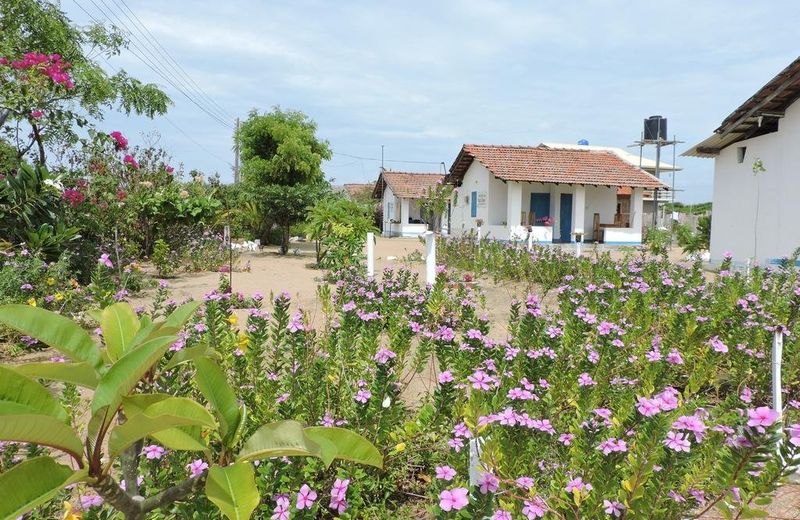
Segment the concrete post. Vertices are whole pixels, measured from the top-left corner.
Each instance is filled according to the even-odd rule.
[[[573,218],[573,234],[576,235],[576,242],[577,240],[577,236],[580,235],[580,240],[584,240],[585,205],[586,207],[586,188],[582,185],[574,185]]]
[[[533,248],[533,232],[532,230],[528,232],[527,243],[527,249],[529,253],[532,252]]]
[[[426,250],[426,283],[430,285],[435,284],[436,278],[436,253],[435,234],[429,230],[424,233],[425,238]]]
[[[634,188],[632,192],[630,208],[631,216],[631,227],[635,233],[641,233],[643,226],[643,188]]]
[[[401,223],[401,226],[409,223],[409,199],[404,197],[400,199],[401,204],[400,207],[401,210],[399,219]]]
[[[773,403],[772,408],[782,415],[782,390],[781,373],[783,346],[783,333],[779,331],[775,331],[773,339],[771,364],[772,370],[772,397]]]
[[[521,184],[517,182],[507,181],[507,214],[506,223],[509,228],[515,227],[521,225],[522,189]]]
[[[374,233],[370,232],[367,235],[366,243],[367,261],[367,275],[369,278],[373,278],[375,273],[374,245],[375,243],[374,237]]]

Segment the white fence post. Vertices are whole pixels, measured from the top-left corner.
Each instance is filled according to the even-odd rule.
[[[582,238],[579,234],[578,236],[581,237],[576,239],[576,257],[580,258],[582,254],[581,250]]]
[[[469,440],[469,466],[468,471],[469,475],[470,487],[474,487],[478,485],[482,476],[483,472],[481,468],[481,463],[480,456],[482,439],[478,437]]]
[[[482,236],[481,235],[481,226],[478,226],[477,229],[477,235],[476,239],[478,247],[480,248],[481,240]]]
[[[426,283],[430,285],[435,284],[436,278],[436,253],[435,234],[431,231],[426,231],[424,235],[425,236],[426,252]]]
[[[528,232],[527,241],[527,250],[529,253],[532,252],[533,248],[533,232],[532,230]]]
[[[772,391],[773,409],[782,415],[782,394],[781,371],[783,347],[783,335],[782,331],[775,331],[772,346],[772,359],[771,363],[772,369]]]
[[[374,237],[374,233],[370,232],[367,235],[366,243],[367,257],[367,276],[371,278],[374,277],[375,272],[374,245],[375,241]]]

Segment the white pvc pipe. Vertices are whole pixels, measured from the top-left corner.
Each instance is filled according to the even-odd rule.
[[[481,228],[479,225],[477,228],[477,239],[476,237],[478,247],[480,248],[481,240]]]
[[[481,469],[480,455],[482,439],[478,438],[469,439],[469,466],[468,470],[469,474],[470,487],[474,487],[478,485],[482,476],[483,472]]]
[[[528,232],[527,243],[527,249],[529,253],[533,251],[533,231]]]
[[[576,240],[576,257],[580,257],[581,255],[581,248],[582,240]]]
[[[374,277],[375,271],[374,244],[375,243],[374,234],[375,233],[369,232],[366,239],[367,261],[367,276],[371,278]]]
[[[772,393],[773,409],[782,415],[782,394],[781,371],[783,347],[783,333],[777,330],[774,334],[772,346],[772,360],[771,364],[772,370]]]
[[[430,285],[435,284],[436,278],[436,253],[435,234],[431,231],[424,232],[426,248],[426,283]]]

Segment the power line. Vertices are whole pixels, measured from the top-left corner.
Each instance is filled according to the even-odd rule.
[[[438,162],[434,161],[427,161],[405,160],[391,159],[387,158],[383,160],[386,162],[402,163],[413,164],[431,164],[440,165],[441,161]],[[365,157],[339,152],[334,151],[333,154],[336,155],[362,160],[381,162],[381,158],[375,158]]]
[[[128,50],[144,64],[154,72],[161,77],[201,110],[218,123],[227,128],[233,130],[232,124],[210,110],[196,100],[179,85],[173,78],[168,71],[152,61],[143,54],[148,53],[155,58],[155,56],[151,51],[139,45],[140,40],[123,25],[118,25],[120,20],[114,21],[108,13],[93,0],[89,0],[105,18],[115,26],[127,32],[131,37],[129,42],[133,48],[128,47]],[[73,0],[77,6],[89,16],[95,23],[102,24],[102,22],[96,18],[77,1],[79,0]]]
[[[132,21],[135,29],[137,25],[149,35],[151,40],[155,43],[157,52],[168,61],[171,62],[190,84],[194,86],[196,91],[201,97],[206,99],[216,110],[214,111],[225,118],[232,119],[236,117],[227,111],[209,95],[205,91],[183,67],[169,52],[152,33],[136,14],[128,5],[125,0],[119,0],[126,10],[133,16],[133,20],[123,12],[119,2],[116,0],[112,0],[119,9],[125,15],[127,19]],[[140,29],[140,34],[143,34]]]

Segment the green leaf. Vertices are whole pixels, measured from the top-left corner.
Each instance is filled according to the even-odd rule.
[[[149,415],[165,414],[170,416],[171,409],[181,408],[185,398],[178,398],[165,394],[155,393],[157,394],[139,394],[123,398],[123,410],[129,418],[147,411]],[[155,439],[167,448],[174,450],[189,451],[204,451],[208,448],[201,435],[202,431],[199,426],[181,426],[152,432],[149,436]],[[203,411],[196,411],[196,417],[202,417],[203,424],[213,428],[217,428],[212,416],[199,404],[194,401],[185,399],[190,402],[189,408],[198,407]],[[155,407],[156,403],[163,403]],[[181,413],[171,415],[181,415]]]
[[[195,360],[200,357],[216,357],[217,353],[214,349],[210,349],[206,343],[202,343],[192,347],[183,349],[175,353],[165,366],[163,370],[170,370],[181,364]]]
[[[202,437],[202,431],[200,427],[192,426],[184,426],[182,427],[170,428],[162,431],[153,433],[151,436],[160,444],[169,449],[177,451],[205,451],[209,448],[205,443]]]
[[[169,346],[177,339],[173,336],[166,336],[153,339],[146,342],[137,348],[127,353],[109,368],[98,384],[91,405],[92,414],[98,413],[103,408],[108,407],[112,417],[124,397],[132,391],[141,379],[163,356]]]
[[[194,361],[196,368],[195,381],[200,391],[208,401],[215,412],[219,421],[219,430],[224,441],[234,434],[240,420],[240,416],[237,399],[232,389],[228,383],[224,373],[217,363],[205,357],[200,357]]]
[[[112,363],[121,358],[124,354],[132,345],[132,341],[140,327],[140,322],[132,306],[126,302],[119,302],[105,308],[102,312],[100,324],[103,334],[103,338]]]
[[[210,414],[197,403],[193,403],[188,399],[182,399],[193,405],[185,404],[180,412],[174,411],[170,414],[153,412],[151,415],[150,408],[143,413],[130,417],[123,423],[113,428],[109,441],[109,455],[111,459],[116,458],[126,448],[140,439],[161,431],[180,426],[203,426],[214,427],[214,421]],[[155,407],[163,403],[156,403]]]
[[[67,466],[57,463],[51,457],[41,456],[24,461],[0,475],[0,518],[11,519],[18,517],[53,498],[62,488],[81,480],[86,476],[87,470],[74,471]]]
[[[26,305],[13,304],[0,306],[0,323],[5,325],[21,333],[32,337],[55,349],[75,361],[84,361],[97,368],[102,365],[102,359],[99,350],[87,332],[74,322],[65,317],[43,309]]]
[[[259,428],[245,443],[238,455],[237,461],[255,460],[273,457],[288,456],[309,456],[322,457],[322,451],[320,445],[305,435],[302,423],[291,420],[287,420],[264,425]]]
[[[67,363],[42,362],[38,363],[31,363],[10,367],[16,372],[32,378],[37,378],[64,382],[73,384],[87,388],[93,389],[97,386],[99,379],[97,372],[93,366],[88,363]]]
[[[24,414],[42,414],[51,416],[65,423],[69,422],[69,418],[65,409],[47,389],[37,382],[4,366],[0,366],[0,409],[5,410],[5,413]]]
[[[249,463],[237,463],[225,467],[213,466],[209,470],[205,488],[207,497],[215,504],[228,519],[235,520],[248,520],[261,500],[256,486],[254,470]]]
[[[334,427],[315,426],[303,429],[306,435],[321,446],[323,462],[328,466],[335,459],[340,459],[366,465],[370,465],[382,469],[383,467],[383,457],[376,447],[364,437],[350,430]]]
[[[15,413],[4,413],[0,409],[0,440],[10,441],[25,442],[56,448],[69,454],[78,461],[82,460],[81,454],[83,449],[82,443],[71,427],[50,415]]]

